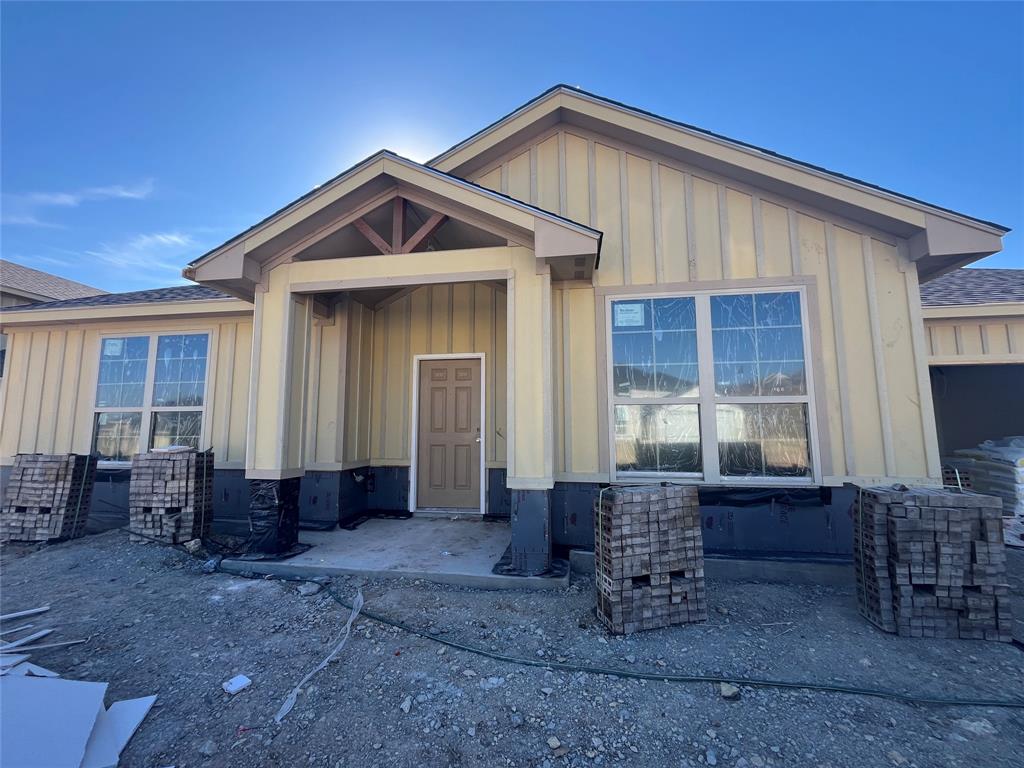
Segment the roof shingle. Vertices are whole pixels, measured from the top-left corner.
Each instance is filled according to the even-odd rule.
[[[151,304],[190,301],[200,301],[224,299],[232,299],[233,297],[216,289],[201,285],[194,284],[121,293],[112,293],[36,304],[18,308],[18,311],[34,311],[137,304]]]
[[[8,288],[15,291],[38,295],[57,300],[73,299],[106,293],[100,289],[70,280],[45,272],[27,267],[4,259],[0,259],[0,288]]]
[[[968,305],[1013,302],[1024,302],[1024,269],[1002,269],[962,268],[941,276],[921,285],[920,289],[923,306],[943,306]]]

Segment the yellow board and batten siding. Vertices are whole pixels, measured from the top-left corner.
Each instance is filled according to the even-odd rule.
[[[124,319],[69,324],[8,327],[8,375],[4,378],[0,411],[0,461],[9,464],[17,453],[90,453],[101,342],[103,337],[147,334],[210,333],[206,397],[203,427],[203,446],[213,446],[218,468],[243,468],[246,448],[248,394],[253,322],[249,316],[213,316],[206,318],[144,320]]]
[[[925,333],[931,365],[1018,364],[1024,363],[1024,302],[960,307],[929,307],[924,310]]]
[[[702,283],[748,285],[760,278],[810,278],[815,301],[809,302],[812,348],[807,354],[808,365],[819,354],[814,385],[818,408],[824,483],[889,478],[916,479],[937,478],[939,470],[925,344],[914,329],[921,319],[916,272],[899,239],[752,187],[580,129],[558,126],[480,170],[470,180],[525,199],[600,229],[604,233],[600,267],[595,274],[597,293],[585,286],[555,284],[552,304],[555,339],[555,478],[572,479],[608,477],[596,446],[608,440],[606,419],[594,419],[605,372],[600,369],[597,349],[606,343],[597,335],[595,303],[619,286],[652,286],[652,291],[700,289]]]

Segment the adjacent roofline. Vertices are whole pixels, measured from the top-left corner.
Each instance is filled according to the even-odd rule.
[[[551,212],[443,171],[411,160],[389,150],[382,149],[345,170],[274,212],[249,228],[189,262],[187,269],[196,266],[286,215],[305,203],[324,193],[374,163],[385,159],[401,164],[410,169],[428,174],[471,191],[481,194],[536,216],[599,239],[602,233],[597,229]]]
[[[684,123],[564,84],[558,84],[428,161],[427,165],[436,166],[509,122],[554,96],[566,96],[592,102],[659,123],[731,148],[739,150],[867,192],[928,213],[936,213],[957,218],[989,230],[994,234],[1003,235],[1010,231],[1009,227],[954,211],[826,168],[802,161],[756,145],[727,137],[699,127]]]

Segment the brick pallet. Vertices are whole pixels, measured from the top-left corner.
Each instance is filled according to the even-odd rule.
[[[129,493],[129,523],[130,541],[156,540],[174,544],[205,538],[209,533],[213,512],[213,495],[214,459],[212,451],[198,452],[191,449],[181,449],[139,454],[133,457]]]
[[[899,486],[863,488],[854,502],[854,556],[859,612],[882,630],[905,636],[976,639],[1010,642],[1012,622],[1006,573],[1000,498],[954,489],[910,488]]]
[[[84,533],[91,501],[96,464],[95,459],[87,455],[66,454],[62,455],[18,454],[15,459],[7,484],[3,507],[0,513],[0,540],[37,541],[78,537]]]
[[[612,633],[621,634],[707,619],[701,528],[696,487],[690,486],[640,486],[604,489],[595,504],[595,564],[598,615]]]

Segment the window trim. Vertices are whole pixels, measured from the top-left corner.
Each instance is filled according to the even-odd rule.
[[[95,444],[96,415],[105,412],[141,412],[140,430],[137,451],[142,452],[143,441],[149,450],[154,412],[177,412],[188,411],[201,413],[199,444],[202,451],[209,433],[210,404],[213,362],[212,358],[215,352],[215,331],[211,328],[200,329],[121,332],[105,332],[100,334],[95,351],[97,363],[91,398],[90,415],[89,452],[93,450]],[[206,335],[207,339],[207,353],[204,383],[204,401],[202,406],[151,406],[155,383],[156,357],[160,336]],[[99,381],[99,367],[102,360],[103,343],[106,339],[133,338],[144,337],[149,339],[146,366],[146,375],[143,385],[143,404],[137,407],[129,406],[96,406]],[[107,460],[97,460],[97,467],[114,469],[130,467],[131,461]]]
[[[653,285],[646,291],[633,286],[610,290],[602,296],[604,316],[606,414],[609,476],[612,482],[670,481],[676,479],[698,484],[738,486],[816,486],[822,484],[821,436],[817,409],[813,339],[808,297],[809,286],[804,282],[762,284],[745,280],[743,284],[698,288],[671,288]],[[711,297],[725,295],[794,292],[799,296],[806,385],[806,394],[789,396],[716,396],[714,385],[713,332],[711,318]],[[613,322],[612,301],[661,298],[693,298],[695,302],[698,364],[698,393],[696,397],[632,400],[615,396],[612,334]],[[745,476],[725,476],[721,475],[716,410],[717,404],[768,404],[772,403],[803,403],[807,408],[808,446],[811,474],[807,477]],[[682,404],[697,403],[699,408],[700,438],[703,473],[619,472],[616,463],[615,406],[630,403]]]

